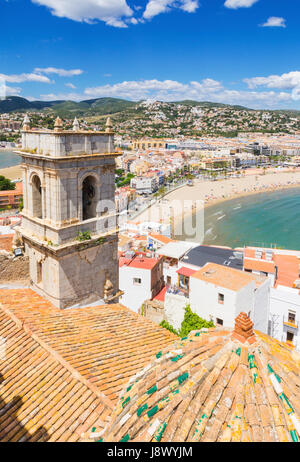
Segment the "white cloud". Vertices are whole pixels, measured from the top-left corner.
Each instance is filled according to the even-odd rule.
[[[86,99],[84,95],[75,93],[60,93],[54,94],[56,93],[52,93],[48,94],[44,94],[40,95],[38,99],[42,101],[54,101],[61,100],[74,101],[78,102],[83,100]]]
[[[300,71],[295,71],[293,72],[285,73],[281,75],[272,75],[265,77],[256,77],[252,78],[244,79],[244,82],[247,83],[248,87],[252,89],[256,88],[260,86],[264,86],[268,88],[289,90],[300,87]]]
[[[190,13],[195,12],[199,6],[199,0],[144,0],[147,6],[142,14],[144,7],[135,5],[129,6],[127,0],[31,0],[32,2],[41,6],[48,7],[53,15],[63,18],[67,18],[75,21],[86,22],[91,24],[98,20],[103,21],[108,25],[120,28],[125,28],[129,25],[135,25],[140,23],[144,23],[144,19],[150,19],[158,14],[170,11],[172,9],[178,9]]]
[[[6,82],[13,83],[34,82],[47,83],[51,83],[50,79],[48,77],[35,73],[21,73],[23,74],[8,75],[4,74],[0,74],[0,78],[6,81]]]
[[[66,83],[65,86],[73,89],[76,89],[76,86],[71,83]]]
[[[76,21],[91,23],[97,20],[103,21],[107,24],[116,27],[127,27],[122,18],[133,16],[133,10],[128,5],[126,0],[31,0],[35,3],[50,8],[52,14],[59,17],[64,17]]]
[[[17,88],[8,86],[4,83],[6,82],[0,78],[0,100],[7,97],[8,96],[16,96],[20,95],[21,91],[22,91],[21,88]]]
[[[286,26],[286,20],[282,17],[276,17],[272,16],[274,17],[269,17],[267,21],[263,24],[260,26],[265,27],[280,27],[285,28]]]
[[[244,7],[244,8],[248,8],[252,6],[259,1],[257,0],[226,0],[225,5],[225,7],[233,9],[236,9]]]
[[[35,73],[42,74],[56,74],[62,77],[70,77],[80,75],[84,72],[80,69],[68,70],[62,69],[58,69],[53,67],[49,67],[47,68],[35,68],[34,71]]]
[[[271,75],[267,77],[256,77],[243,80],[245,81],[250,89],[254,89],[258,87],[264,87],[274,89],[287,90],[291,90],[289,94],[294,101],[300,100],[300,71],[295,71],[287,73],[280,75]]]
[[[272,108],[276,107],[282,103],[291,102],[293,98],[292,94],[288,92],[263,91],[235,90],[228,89],[223,86],[221,82],[208,78],[199,82],[193,81],[186,83],[170,80],[161,81],[157,80],[127,81],[122,82],[112,85],[105,85],[93,88],[87,88],[85,91],[86,98],[109,97],[119,97],[135,101],[146,99],[153,99],[163,101],[175,101],[187,99],[191,99],[201,101],[209,101],[248,106],[254,108],[268,107]]]
[[[173,8],[178,8],[187,12],[191,13],[195,12],[199,5],[198,0],[149,0],[143,15],[144,19],[150,19],[156,15],[170,11]]]

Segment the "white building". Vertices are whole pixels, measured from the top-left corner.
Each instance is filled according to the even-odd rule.
[[[167,293],[165,299],[165,311],[166,319],[173,327],[179,329],[183,320],[185,307],[189,304],[192,311],[202,318],[208,321],[213,321],[215,325],[222,325],[233,329],[236,316],[241,312],[246,312],[254,324],[254,328],[266,334],[268,330],[270,287],[271,283],[269,279],[264,276],[260,276],[249,274],[245,272],[213,263],[207,263],[203,268],[190,275],[189,282],[189,297]]]
[[[154,257],[150,254],[136,254],[130,252],[119,258],[119,285],[124,294],[121,298],[121,303],[137,313],[139,309],[146,300],[151,300],[159,293],[162,288],[164,283],[163,278],[163,262],[161,257]]]
[[[268,276],[271,282],[272,287],[270,293],[270,305],[269,328],[268,333],[278,340],[286,342],[300,350],[300,334],[299,330],[300,310],[300,251],[295,251],[272,249],[252,248],[250,247],[245,249],[244,256],[244,270],[258,275],[261,274]]]
[[[151,194],[157,191],[158,189],[158,180],[156,176],[153,176],[149,177],[136,177],[131,179],[131,184],[130,184],[132,188],[136,189],[137,193],[140,194]]]
[[[157,254],[164,257],[163,270],[164,278],[165,282],[168,286],[173,285],[177,285],[178,281],[178,274],[177,272],[180,267],[184,266],[184,264],[181,260],[185,255],[188,251],[197,246],[198,244],[194,242],[182,241],[174,241],[169,243],[157,250]]]

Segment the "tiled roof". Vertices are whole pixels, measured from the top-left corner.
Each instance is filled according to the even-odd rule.
[[[196,273],[196,270],[184,267],[181,267],[180,269],[176,271],[179,274],[184,276],[189,277],[195,273]]]
[[[165,287],[152,299],[154,300],[163,302],[165,301],[165,297],[167,292],[167,287]]]
[[[155,233],[151,233],[150,232],[149,237],[154,239],[164,244],[169,244],[167,243],[172,242],[174,241],[170,238],[166,236],[159,234]]]
[[[175,336],[156,324],[138,315],[122,305],[109,305],[77,309],[59,310],[30,289],[1,289],[0,294],[0,305],[7,309],[26,326],[28,330],[35,334],[50,347],[87,380],[94,385],[110,399],[115,401],[123,387],[132,376],[148,363],[157,350],[170,344],[174,340]]]
[[[120,268],[125,266],[133,268],[149,270],[152,270],[162,259],[162,257],[156,258],[146,257],[148,256],[142,255],[136,255],[132,258],[120,257],[119,260],[119,266]]]
[[[234,291],[238,291],[253,282],[257,285],[261,284],[267,279],[264,277],[258,277],[255,275],[235,269],[212,263],[207,263],[203,268],[191,275],[191,278],[195,278],[203,281],[209,283]]]
[[[296,280],[299,279],[299,274],[300,260],[297,256],[293,255],[280,255],[278,254],[274,256],[274,260],[278,270],[276,285],[281,285],[293,288]]]
[[[170,347],[163,348],[157,352],[156,358],[130,381],[123,391],[106,430],[97,433],[95,439],[90,432],[87,436],[92,439],[108,441],[197,442],[243,442],[250,441],[285,442],[300,441],[300,355],[284,344],[258,332],[247,341],[239,342],[229,330],[220,329],[208,329],[191,333],[187,338],[179,339]]]
[[[246,248],[244,252],[245,256],[244,261],[244,268],[256,271],[261,271],[271,273],[275,273],[275,269],[277,266],[277,278],[275,282],[275,287],[281,285],[292,288],[294,287],[295,281],[299,279],[299,270],[300,260],[299,251],[286,251],[289,253],[284,253],[284,251],[280,251],[269,249],[272,253],[272,260],[270,261],[266,260],[266,249],[257,249],[261,251],[261,258],[256,257],[256,248]]]
[[[0,250],[5,250],[9,252],[11,252],[13,244],[14,235],[12,234],[8,234],[6,235],[0,235]]]
[[[17,325],[14,318],[0,307],[0,442],[35,441],[77,441],[84,432],[95,425],[99,428],[104,428],[107,418],[111,413],[112,404],[92,387],[80,380],[79,374],[64,364],[60,357],[51,353],[51,349],[47,348],[37,336],[32,336],[21,327]]]
[[[274,274],[275,272],[275,263],[273,262],[266,261],[262,260],[258,260],[246,258],[244,260],[244,269],[249,269],[249,270],[265,272]]]

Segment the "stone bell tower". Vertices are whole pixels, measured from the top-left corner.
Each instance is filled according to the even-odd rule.
[[[17,153],[22,157],[24,208],[22,212],[22,225],[18,230],[23,239],[26,252],[30,258],[30,275],[32,288],[61,309],[78,304],[87,304],[101,299],[108,303],[118,301],[118,230],[115,203],[115,159],[120,153],[114,152],[114,135],[110,119],[108,120],[105,132],[82,131],[76,118],[72,130],[63,130],[63,122],[57,117],[54,130],[38,130],[30,128],[30,119],[25,117],[22,134],[22,150]]]

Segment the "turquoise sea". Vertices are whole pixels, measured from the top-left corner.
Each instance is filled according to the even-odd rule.
[[[1,168],[5,168],[15,166],[20,164],[21,163],[21,159],[20,156],[17,155],[10,151],[0,151],[0,170],[1,172]]]
[[[205,237],[204,244],[229,246],[236,247],[247,245],[267,246],[297,250],[300,250],[300,188],[295,188],[278,191],[258,194],[228,201],[222,203],[205,209]]]

